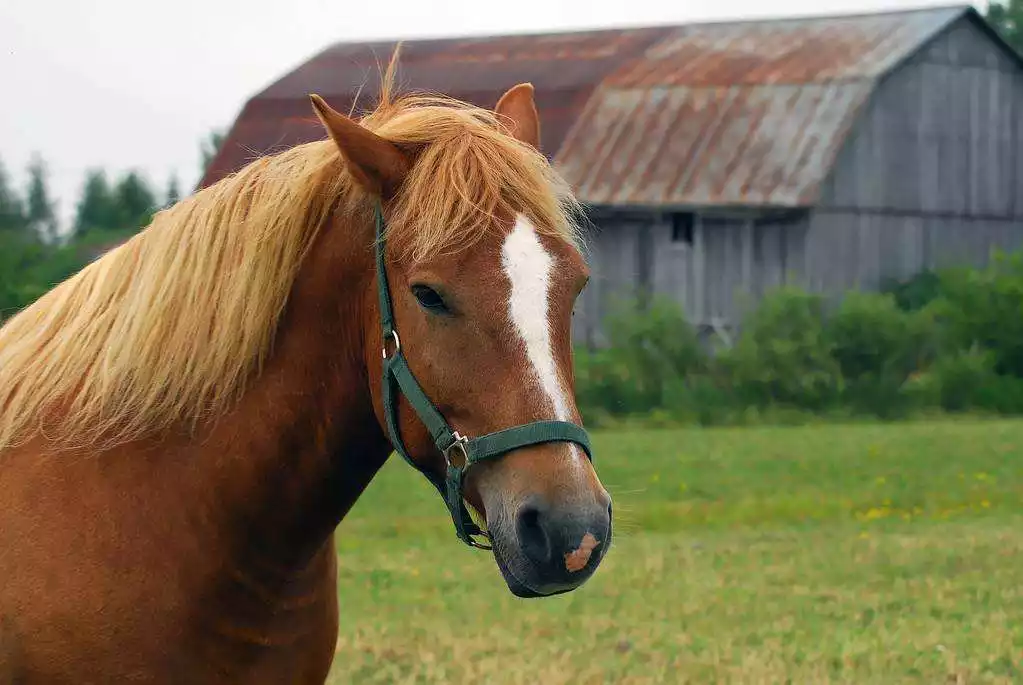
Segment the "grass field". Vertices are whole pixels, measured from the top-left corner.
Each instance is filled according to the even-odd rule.
[[[616,500],[615,544],[596,576],[580,590],[558,598],[524,601],[510,596],[489,553],[472,551],[457,541],[436,492],[400,460],[393,459],[339,530],[341,628],[331,683],[474,683],[558,685],[564,683],[1023,683],[1023,422],[978,420],[903,424],[617,432],[594,435],[598,472]]]

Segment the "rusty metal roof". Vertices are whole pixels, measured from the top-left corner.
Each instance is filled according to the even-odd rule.
[[[542,114],[542,147],[553,156],[597,85],[609,73],[669,32],[668,28],[623,29],[554,34],[403,41],[398,77],[402,86],[448,95],[484,107],[493,107],[502,92],[525,80],[534,83],[536,103]],[[208,185],[252,160],[253,153],[265,153],[325,137],[311,109],[307,95],[316,91],[338,110],[347,112],[358,95],[357,104],[371,106],[376,100],[381,73],[394,50],[395,42],[337,43],[281,78],[247,103],[200,185]]]
[[[878,77],[962,14],[962,8],[941,8],[871,15],[696,25],[677,27],[640,57],[610,75],[605,84],[620,87],[777,85],[815,83]]]
[[[544,146],[584,202],[597,205],[657,206],[734,205],[804,206],[812,204],[855,117],[881,77],[957,19],[977,12],[967,6],[855,16],[721,23],[669,27],[404,42],[399,79],[412,88],[440,92],[483,106],[492,106],[502,91],[520,81],[533,81],[543,122]],[[347,109],[361,87],[360,102],[374,102],[379,68],[391,54],[393,43],[336,44],[273,84],[248,103],[203,182],[208,183],[248,162],[250,155],[324,137],[309,108],[307,93],[320,92],[336,107]]]
[[[658,206],[757,205],[792,207],[812,205],[856,116],[874,88],[876,79],[916,50],[964,12],[960,7],[863,16],[766,21],[679,27],[606,78],[567,137],[555,160],[582,201],[599,205]]]
[[[594,97],[555,160],[581,200],[594,205],[659,206],[757,205],[800,206],[811,203],[818,185],[825,178],[835,153],[854,115],[871,91],[869,84],[813,85],[640,88],[624,89],[602,88]]]

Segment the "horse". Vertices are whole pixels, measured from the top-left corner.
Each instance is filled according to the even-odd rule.
[[[573,591],[591,577],[611,544],[611,499],[597,476],[574,396],[570,326],[574,303],[589,278],[578,219],[580,204],[540,149],[540,121],[530,83],[511,87],[490,110],[438,94],[395,91],[393,60],[382,78],[378,102],[366,115],[343,114],[312,94],[311,111],[326,132],[322,139],[264,157],[157,214],[143,231],[91,263],[10,319],[0,334],[0,683],[324,683],[332,663],[338,627],[336,528],[392,452],[400,453],[443,494],[459,539],[491,551],[509,592],[526,599]]]

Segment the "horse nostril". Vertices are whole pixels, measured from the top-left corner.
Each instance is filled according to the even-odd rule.
[[[534,506],[525,506],[519,512],[516,525],[520,544],[523,552],[534,564],[541,565],[549,564],[551,558],[551,546],[549,537],[544,527],[543,514],[539,508]]]

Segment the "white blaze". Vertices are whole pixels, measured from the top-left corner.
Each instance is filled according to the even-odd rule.
[[[558,375],[554,357],[549,318],[549,303],[551,274],[554,261],[539,240],[534,228],[526,218],[519,215],[513,229],[505,240],[502,251],[502,263],[505,273],[511,284],[509,299],[509,314],[514,327],[523,342],[537,382],[551,402],[557,420],[567,421],[569,416],[569,404]]]

